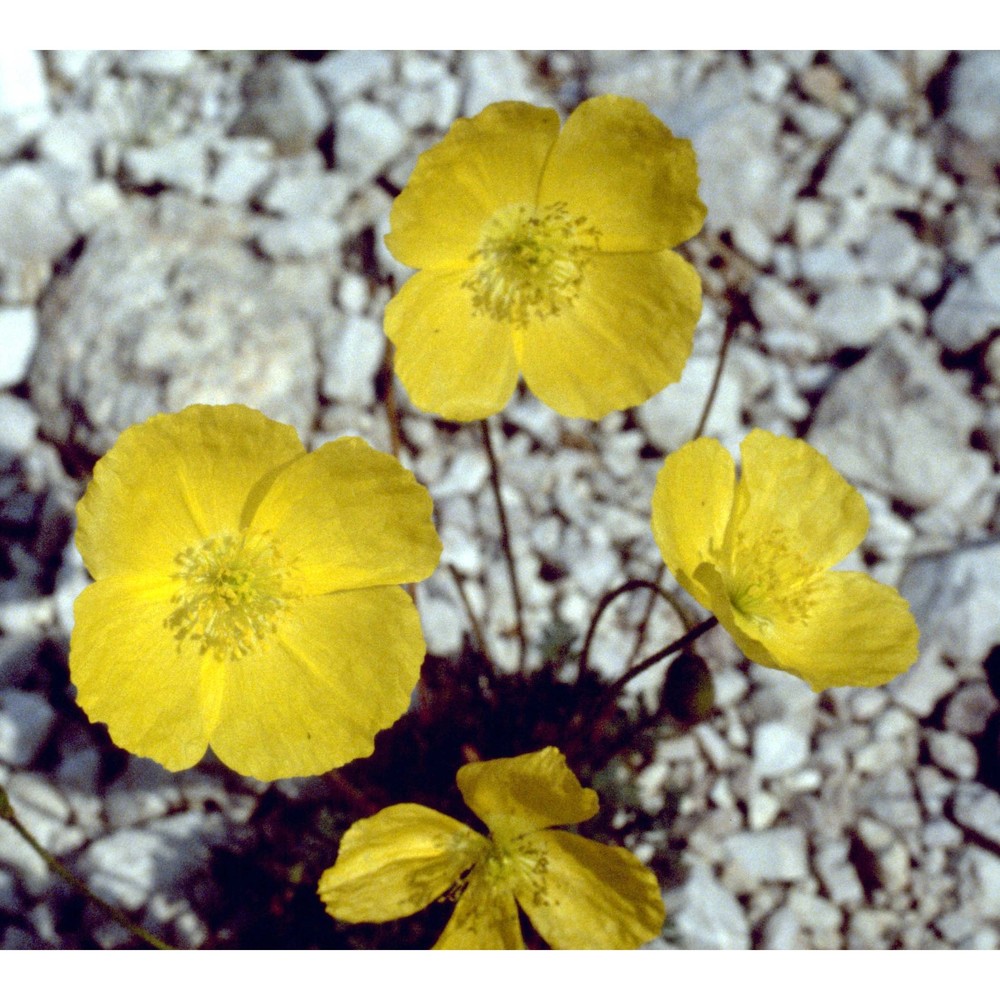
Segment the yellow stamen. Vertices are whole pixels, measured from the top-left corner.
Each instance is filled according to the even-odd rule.
[[[274,632],[294,593],[289,587],[287,567],[280,558],[274,542],[266,534],[225,533],[188,547],[174,559],[179,570],[171,577],[179,582],[172,600],[176,607],[163,624],[174,632],[178,645],[188,641],[196,643],[201,653],[211,652],[219,659],[236,660],[248,653],[268,634]]]
[[[564,202],[536,208],[523,204],[508,205],[493,215],[485,225],[479,246],[471,258],[474,267],[462,286],[472,292],[473,312],[488,315],[495,320],[523,327],[530,321],[554,316],[577,298],[589,256],[598,249],[600,233],[584,216],[571,218]]]

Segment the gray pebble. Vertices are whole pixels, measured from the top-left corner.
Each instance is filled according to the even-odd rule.
[[[28,767],[54,728],[56,717],[55,711],[46,699],[36,693],[14,690],[0,691],[0,760],[19,767]]]
[[[808,872],[807,843],[804,830],[793,827],[776,827],[769,830],[737,833],[728,837],[725,842],[726,851],[750,878],[765,882],[796,882],[804,878]]]
[[[750,935],[747,920],[742,908],[734,895],[715,879],[708,867],[702,863],[691,863],[689,876],[676,902],[675,920],[677,928],[687,948],[729,950],[750,948]]]

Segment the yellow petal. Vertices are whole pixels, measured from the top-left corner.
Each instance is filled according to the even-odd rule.
[[[675,253],[666,251],[660,253],[596,254],[587,260],[578,298],[547,319],[532,321],[524,332],[522,368],[526,384],[544,402],[564,416],[600,419],[611,411],[640,404],[671,383],[678,380],[691,351],[693,331],[701,312],[701,285],[696,271]]]
[[[255,531],[270,532],[283,561],[292,568],[305,593],[317,593],[418,581],[430,575],[436,567],[442,547],[433,525],[431,496],[397,460],[372,448],[358,437],[346,437],[327,444],[281,469],[261,501],[251,524]]]
[[[826,569],[836,564],[861,543],[868,530],[868,513],[863,499],[822,454],[804,441],[780,436],[755,428],[741,444],[742,471],[734,502],[730,544],[750,552],[778,534],[808,563],[818,569]]]
[[[685,445],[667,457],[657,479],[652,499],[652,530],[665,564],[677,581],[703,606],[715,612],[713,598],[696,576],[699,566],[716,561],[724,539],[732,506],[735,483],[735,465],[728,451],[715,439],[700,438]]]
[[[75,541],[91,574],[98,580],[116,573],[164,570],[187,545],[221,531],[235,531],[242,525],[253,489],[284,464],[305,452],[295,430],[242,405],[218,406],[194,405],[176,414],[161,414],[124,431],[106,455],[95,466],[92,481],[77,507],[78,525]]]
[[[769,667],[779,666],[760,639],[763,631],[763,625],[737,610],[731,603],[726,583],[718,567],[709,563],[703,563],[695,572],[695,584],[705,596],[704,606],[712,612],[746,657],[753,662]]]
[[[564,831],[544,831],[525,837],[532,849],[545,855],[547,866],[540,880],[525,883],[516,890],[517,899],[541,937],[555,949],[632,949],[649,942],[660,934],[665,917],[662,895],[655,876],[627,850],[600,844]]]
[[[466,950],[512,950],[524,948],[516,901],[511,891],[488,880],[480,870],[474,868],[467,886],[459,899],[454,913],[434,947],[435,949]]]
[[[490,845],[485,839],[462,823],[424,806],[409,803],[391,806],[366,819],[354,823],[343,837],[335,865],[324,872],[319,881],[319,896],[330,915],[339,920],[351,922],[381,922],[402,918],[423,909],[447,892]]]
[[[218,704],[218,718],[209,740],[220,759],[237,772],[264,780],[323,773],[372,752],[376,733],[392,725],[406,710],[426,651],[418,616],[410,598],[398,587],[382,587],[302,598],[291,603],[275,631],[244,656],[227,663],[218,676],[219,692],[202,691],[206,704]]]
[[[86,586],[74,604],[74,627],[71,639],[69,661],[71,679],[78,689],[77,700],[91,721],[106,723],[113,742],[132,753],[150,758],[173,771],[193,766],[202,758],[209,744],[199,705],[200,660],[194,644],[179,645],[164,620],[174,611],[170,599],[176,588],[167,577],[130,577],[118,576]]]
[[[568,118],[546,165],[539,196],[539,205],[566,201],[571,215],[583,216],[600,231],[600,248],[608,253],[659,250],[675,246],[700,231],[707,211],[697,195],[698,183],[696,159],[690,141],[679,139],[640,102],[626,97],[604,95],[583,102]]]
[[[386,236],[385,243],[395,258],[413,268],[444,267],[467,264],[479,241],[482,226],[496,210],[506,205],[520,203],[534,205],[545,161],[559,131],[559,118],[554,110],[517,102],[503,102],[491,105],[471,119],[458,119],[443,140],[420,156],[409,181],[392,206],[390,217],[391,232]]]
[[[472,294],[461,285],[468,271],[423,271],[410,278],[386,307],[384,323],[387,336],[396,346],[395,369],[412,402],[420,408],[455,421],[479,420],[502,410],[516,387],[518,370],[510,328],[484,315],[473,315]]]
[[[592,790],[583,788],[566,763],[564,755],[553,746],[543,750],[514,757],[466,764],[457,772],[457,784],[468,807],[496,834],[506,837],[551,826],[582,822],[594,816],[598,809],[597,794]]]
[[[817,691],[840,686],[876,686],[886,683],[909,668],[917,660],[919,632],[907,603],[895,589],[875,581],[861,572],[829,572],[820,577],[813,592],[813,606],[806,620],[775,629],[764,641],[779,667],[804,679]]]

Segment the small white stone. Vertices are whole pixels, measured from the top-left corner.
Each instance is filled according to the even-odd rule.
[[[463,110],[466,116],[475,115],[491,103],[506,100],[534,101],[537,96],[529,84],[529,68],[526,60],[517,52],[510,50],[491,50],[487,51],[473,51],[463,54],[464,77],[468,81]]]
[[[466,629],[466,617],[452,602],[440,598],[424,594],[419,601],[419,610],[424,634],[429,650],[437,655],[446,656],[457,652],[461,649],[463,637]]]
[[[883,115],[877,110],[869,109],[857,117],[835,152],[828,170],[820,183],[820,192],[828,198],[842,198],[865,188],[879,160],[890,133],[890,129]]]
[[[359,96],[390,80],[393,72],[393,54],[383,51],[361,51],[349,50],[333,53],[325,57],[314,68],[315,76],[323,89],[334,102],[343,102]]]
[[[842,284],[823,294],[815,313],[815,323],[830,342],[832,347],[863,347],[871,344],[897,319],[899,312],[898,296],[889,286],[879,284],[852,283]]]
[[[124,164],[127,172],[134,183],[146,186],[159,183],[200,196],[205,192],[207,173],[207,152],[204,140],[196,136],[185,135],[175,138],[156,146],[131,148],[125,151]]]
[[[751,792],[747,804],[748,824],[751,830],[763,830],[771,827],[781,810],[781,802],[777,797],[764,790]]]
[[[354,100],[338,114],[335,144],[338,165],[357,178],[366,179],[377,176],[388,163],[404,149],[408,140],[408,134],[383,106],[368,101]]]
[[[364,312],[369,300],[369,291],[368,280],[362,275],[352,272],[347,272],[341,278],[338,289],[337,296],[338,304],[348,313],[359,314]]]
[[[160,77],[179,77],[191,69],[196,59],[196,54],[190,50],[145,50],[129,53],[127,57],[129,69],[142,74]]]
[[[263,185],[274,169],[270,159],[271,144],[264,138],[232,138],[215,151],[220,161],[208,186],[208,195],[212,200],[226,204],[244,204]]]
[[[35,349],[38,337],[38,319],[36,310],[30,306],[9,308],[0,308],[0,389],[16,385],[26,377]]]
[[[328,398],[340,402],[348,401],[368,405],[374,402],[374,379],[381,366],[385,345],[384,337],[379,324],[366,316],[353,314],[347,316],[342,327],[336,335],[324,339],[321,347],[324,366],[323,391]]]
[[[55,723],[56,713],[50,704],[38,694],[16,690],[10,690],[0,693],[0,760],[19,767],[29,766],[38,752],[48,738]]]
[[[38,126],[48,113],[48,92],[43,61],[39,51],[5,48],[0,54],[0,116],[11,115],[23,118],[28,131]]]
[[[28,403],[18,398],[3,393],[0,397],[0,451],[16,455],[24,454],[35,442],[39,422],[37,414]],[[0,356],[2,356],[2,344],[0,344]]]
[[[686,947],[698,949],[745,949],[750,947],[750,933],[746,917],[737,899],[713,877],[710,869],[704,863],[692,862],[688,879],[676,904],[676,925]]]
[[[975,746],[971,741],[956,733],[937,731],[929,731],[928,736],[928,746],[931,758],[942,770],[959,778],[966,779],[974,778],[978,770],[979,760]]]
[[[784,722],[778,720],[770,722],[762,722],[753,732],[753,768],[761,777],[768,778],[798,770],[809,758],[809,736]]]
[[[762,831],[736,833],[728,837],[725,842],[726,850],[750,878],[762,881],[796,882],[806,877],[808,870],[805,833],[798,827],[781,827]]]

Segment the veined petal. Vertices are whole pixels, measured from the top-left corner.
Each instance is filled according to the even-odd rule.
[[[297,583],[310,594],[419,581],[433,573],[441,554],[441,544],[433,525],[431,496],[397,460],[372,448],[358,437],[347,437],[329,443],[285,466],[272,482],[256,510],[252,523],[254,531],[270,532],[285,564],[293,568]]]
[[[804,441],[780,436],[756,428],[748,434],[741,446],[742,470],[734,501],[730,545],[745,551],[749,558],[770,544],[776,533],[783,539],[792,540],[797,554],[816,569],[827,569],[836,564],[863,541],[868,529],[868,512],[862,496],[840,474],[822,454]]]
[[[539,204],[566,202],[572,215],[582,215],[601,232],[600,247],[605,252],[654,251],[676,246],[701,230],[707,211],[697,194],[698,178],[694,151],[690,141],[674,138],[670,130],[639,101],[625,97],[604,94],[581,103],[568,118],[546,164],[539,196]]]
[[[218,674],[219,691],[201,690],[205,703],[217,706],[217,720],[209,736],[212,747],[222,761],[237,772],[264,780],[323,773],[373,751],[375,734],[393,724],[406,710],[426,651],[419,619],[410,597],[399,587],[380,587],[298,598],[276,625],[276,630],[245,655],[226,664]]]
[[[74,603],[74,625],[69,654],[70,677],[78,690],[77,701],[92,721],[105,723],[114,742],[131,753],[151,758],[173,772],[191,767],[201,759],[208,746],[208,737],[199,705],[200,660],[195,645],[178,643],[165,621],[175,609],[170,599],[177,587],[167,577],[149,576],[117,576],[88,585]]]
[[[696,576],[700,565],[717,561],[731,512],[735,485],[735,464],[730,454],[717,440],[700,438],[685,445],[667,457],[657,479],[652,498],[652,531],[665,563],[677,581],[703,606],[715,612],[714,599]]]
[[[598,420],[610,412],[640,404],[671,383],[678,380],[691,351],[693,331],[701,312],[701,285],[696,270],[671,250],[659,253],[595,254],[587,260],[577,298],[549,318],[531,321],[523,335],[522,369],[527,386],[545,403],[565,416]]]
[[[543,939],[555,949],[633,949],[659,936],[666,916],[660,889],[654,874],[626,849],[604,845],[564,831],[547,830],[526,836],[533,850],[545,854],[547,865],[539,890],[534,881],[515,890],[518,901]]]
[[[255,489],[284,464],[305,453],[294,428],[269,419],[261,413],[240,405],[218,406],[193,405],[175,414],[160,414],[124,431],[106,455],[96,463],[92,480],[77,508],[76,544],[89,571],[96,580],[115,574],[166,570],[181,551],[194,542],[224,531],[236,531],[246,523],[247,507]]]
[[[435,945],[434,949],[467,950],[507,950],[523,949],[524,945],[515,898],[511,890],[494,884],[478,869],[473,869],[468,884],[458,900],[455,911]]]
[[[584,789],[568,766],[563,754],[553,746],[542,750],[510,758],[504,758],[467,764],[457,772],[457,784],[467,805],[487,826],[492,832],[506,838],[551,826],[584,822],[598,812],[598,797],[592,789]]]
[[[816,691],[842,686],[876,686],[884,684],[909,668],[917,660],[919,631],[907,603],[894,588],[874,581],[865,574],[854,572],[829,572],[822,575],[814,586],[812,608],[806,621],[789,624],[763,639],[777,666],[802,678]]]
[[[421,155],[407,184],[393,204],[390,214],[391,230],[384,242],[396,259],[411,267],[450,267],[467,264],[479,241],[482,226],[497,209],[516,203],[534,205],[544,165],[560,128],[556,111],[519,102],[494,103],[472,118],[456,120],[443,140]]]
[[[423,271],[410,278],[386,307],[384,320],[387,337],[396,345],[395,369],[415,406],[454,421],[479,420],[500,411],[509,400],[517,384],[518,370],[510,328],[485,315],[473,313],[472,293],[461,285],[468,271]]]
[[[427,807],[410,803],[391,806],[353,824],[343,837],[335,865],[324,872],[319,881],[319,896],[330,915],[339,920],[354,922],[381,922],[402,918],[423,909],[447,892],[489,847],[487,840],[464,824]]]

